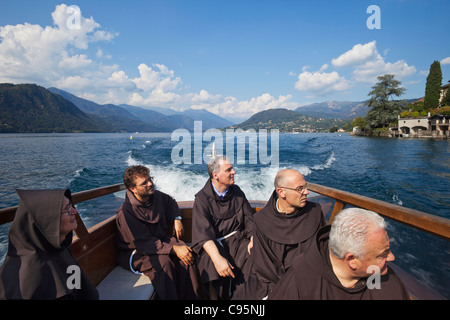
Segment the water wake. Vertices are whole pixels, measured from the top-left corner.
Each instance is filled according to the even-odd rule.
[[[142,165],[149,168],[157,189],[170,195],[178,201],[189,201],[194,200],[196,194],[204,185],[208,178],[208,176],[205,165],[202,172],[195,171],[192,166],[183,166],[172,164],[154,164],[137,158],[134,152],[129,152],[126,161],[127,166]],[[316,165],[309,167],[304,165],[294,166],[272,167],[256,167],[244,165],[233,165],[236,172],[235,182],[244,192],[247,198],[253,200],[265,200],[269,199],[274,189],[273,183],[276,175],[280,170],[289,168],[297,170],[306,177],[311,174],[313,170],[323,170],[329,168],[336,159],[332,151],[325,163]],[[124,193],[120,193],[115,196],[124,197]]]

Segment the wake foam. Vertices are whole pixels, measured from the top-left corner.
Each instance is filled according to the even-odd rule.
[[[337,161],[336,160],[335,156],[334,151],[331,151],[330,155],[324,164],[319,164],[312,167],[312,170],[322,170],[330,168],[333,162]]]
[[[196,194],[205,184],[208,178],[206,167],[202,173],[191,170],[189,166],[182,166],[173,164],[169,162],[162,165],[149,163],[135,158],[130,150],[126,162],[127,166],[142,165],[150,169],[151,175],[154,179],[154,182],[157,189],[172,196],[176,201],[190,201],[194,200]],[[289,168],[297,170],[304,175],[305,179],[315,170],[323,170],[329,168],[336,160],[333,150],[325,162],[311,167],[304,165],[294,166],[266,167],[256,168],[253,166],[235,164],[234,168],[236,172],[235,178],[235,182],[244,192],[249,200],[265,200],[269,199],[274,189],[273,183],[276,175],[280,170]],[[115,194],[120,198],[125,198],[125,192]]]

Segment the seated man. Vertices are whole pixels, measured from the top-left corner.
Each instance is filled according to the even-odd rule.
[[[254,214],[255,225],[254,230],[254,241],[251,256],[253,261],[251,274],[245,285],[235,294],[234,299],[257,300],[264,299],[271,292],[272,288],[292,265],[295,257],[304,251],[314,240],[314,235],[325,223],[323,214],[320,205],[307,200],[308,192],[307,184],[302,174],[295,170],[285,169],[277,173],[274,182],[275,190],[265,206],[261,210]]]
[[[197,271],[194,262],[194,257],[189,247],[179,239],[183,232],[180,213],[177,203],[168,195],[154,189],[154,185],[149,173],[149,169],[143,166],[133,166],[126,170],[124,176],[124,183],[127,188],[125,201],[117,212],[116,222],[119,232],[117,242],[119,250],[118,261],[120,265],[134,272],[141,272],[149,277],[159,298],[172,300],[179,299],[195,299],[200,298]],[[172,235],[171,225],[174,225],[176,237]]]
[[[248,260],[250,250],[253,225],[253,211],[243,192],[234,182],[234,176],[235,172],[231,163],[223,156],[217,156],[208,163],[208,172],[210,177],[203,188],[196,194],[192,214],[193,223],[192,228],[192,248],[199,256],[198,266],[208,299],[229,299],[237,286],[245,283],[246,271],[249,267]]]
[[[82,299],[99,299],[98,291],[91,283],[72,255],[69,248],[72,242],[73,232],[77,227],[76,217],[78,213],[72,204],[72,196],[69,189],[55,189],[53,190],[16,190],[20,198],[19,204],[9,232],[9,241],[8,250],[3,264],[0,268],[0,300],[34,299],[38,300],[59,299],[69,300]],[[78,285],[72,282],[68,267],[77,267],[80,271]]]
[[[387,261],[394,261],[394,256],[390,250],[389,240],[384,219],[374,212],[357,208],[350,208],[341,211],[334,220],[331,226],[324,226],[317,234],[315,243],[304,253],[297,257],[293,266],[277,284],[269,295],[269,299],[305,299],[314,300],[337,299],[362,299],[367,300],[384,299],[408,299],[407,293],[402,282],[394,272],[388,266]]]

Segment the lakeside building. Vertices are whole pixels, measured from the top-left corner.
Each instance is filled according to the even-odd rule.
[[[450,125],[450,115],[438,114],[431,115],[429,111],[427,116],[417,117],[402,117],[398,114],[398,126],[389,128],[389,136],[391,137],[436,138],[450,138],[449,123]],[[440,100],[441,103],[449,88],[450,84],[446,84],[441,87]],[[423,101],[422,97],[419,101]]]
[[[398,119],[398,127],[393,127],[389,128],[389,135],[392,137],[401,137],[424,138],[450,138],[449,123],[450,125],[450,116],[446,115],[436,114],[432,116],[429,112],[427,117],[411,117],[401,118],[399,114]]]

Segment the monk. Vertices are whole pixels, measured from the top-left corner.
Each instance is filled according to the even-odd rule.
[[[248,259],[252,245],[253,215],[252,209],[242,190],[235,183],[234,177],[235,173],[232,165],[225,156],[215,156],[208,164],[208,172],[210,177],[203,188],[196,194],[192,214],[193,218],[192,233],[193,249],[199,256],[198,266],[207,297],[212,300],[221,299],[225,300],[231,298],[236,288],[244,283],[249,268]]]
[[[331,226],[324,226],[317,234],[313,245],[295,260],[293,267],[289,270],[277,284],[269,295],[269,299],[295,300],[299,299],[318,300],[347,300],[351,299],[364,300],[400,300],[409,299],[406,290],[401,280],[388,266],[388,262],[392,261],[396,258],[390,250],[389,240],[384,219],[374,212],[357,208],[349,208],[341,211],[334,220]]]
[[[143,273],[149,277],[155,289],[158,298],[170,300],[185,299],[199,299],[201,293],[192,249],[179,239],[184,231],[179,208],[175,200],[165,193],[155,190],[153,181],[150,175],[149,169],[143,166],[132,166],[125,171],[123,180],[127,188],[125,201],[117,212],[116,222],[119,231],[117,243],[119,249],[118,261],[121,266],[134,272]],[[174,225],[175,236],[171,233]]]
[[[53,190],[16,190],[20,198],[17,211],[9,232],[9,243],[8,250],[3,264],[0,268],[0,300],[7,299],[35,299],[39,300],[62,299],[70,300],[87,299],[98,299],[99,295],[96,289],[90,282],[85,274],[71,254],[69,247],[72,242],[73,232],[77,227],[76,216],[78,212],[72,204],[72,196],[69,189],[55,189]],[[77,282],[77,273],[79,277]]]
[[[247,282],[235,295],[233,299],[257,300],[266,299],[274,286],[293,264],[294,258],[303,252],[314,240],[314,234],[326,223],[320,205],[306,199],[309,193],[307,184],[302,174],[295,170],[285,169],[278,172],[274,181],[274,190],[266,205],[254,215],[254,242],[251,256],[253,260],[251,274]]]

